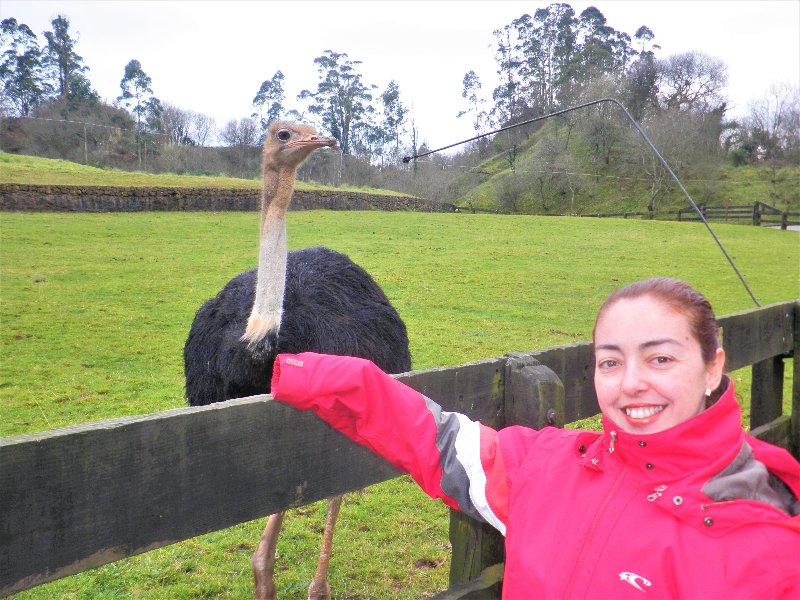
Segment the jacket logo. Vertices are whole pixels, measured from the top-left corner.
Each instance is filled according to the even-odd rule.
[[[646,594],[646,590],[641,587],[639,583],[643,584],[645,587],[649,587],[652,585],[650,581],[634,573],[630,572],[621,572],[619,575],[621,580],[625,581],[640,591],[645,592]]]

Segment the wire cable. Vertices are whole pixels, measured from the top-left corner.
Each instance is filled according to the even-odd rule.
[[[564,109],[515,124],[507,126],[458,142],[433,150],[403,158],[403,162],[407,163],[425,156],[432,154],[491,135],[553,117],[559,116],[573,111],[604,103],[611,103],[620,108],[665,169],[675,181],[717,244],[749,295],[757,307],[761,306],[731,257],[697,205],[669,165],[638,123],[624,106],[618,100],[611,98],[603,98]]]

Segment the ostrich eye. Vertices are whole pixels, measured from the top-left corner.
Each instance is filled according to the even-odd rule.
[[[281,141],[288,141],[291,137],[291,133],[287,130],[283,129],[283,130],[278,131],[276,135],[277,139]]]

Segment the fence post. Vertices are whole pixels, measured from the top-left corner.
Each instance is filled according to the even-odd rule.
[[[499,599],[502,591],[502,563],[504,559],[504,537],[492,527],[478,522],[456,511],[451,511],[450,526],[450,538],[452,546],[452,555],[449,590],[435,596],[435,600],[488,599]],[[499,426],[516,424],[539,428],[549,425],[562,426],[565,413],[565,394],[563,384],[554,372],[527,354],[513,353],[506,356],[504,384],[504,409]]]
[[[794,307],[793,348],[793,374],[792,397],[792,425],[791,432],[790,449],[795,458],[800,457],[800,303],[796,302]]]
[[[788,212],[784,210],[781,214],[781,229],[785,231],[788,227]]]
[[[760,204],[757,200],[754,204],[753,209],[753,226],[759,226],[760,224]]]
[[[752,365],[751,401],[750,430],[770,422],[782,415],[782,406],[784,363],[782,356],[777,356]]]

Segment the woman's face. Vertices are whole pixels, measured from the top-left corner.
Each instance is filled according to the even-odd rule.
[[[706,389],[714,389],[720,384],[724,362],[724,351],[720,348],[709,365],[704,363],[699,342],[694,336],[686,317],[662,301],[648,295],[636,298],[620,299],[606,308],[596,325],[594,342],[595,358],[595,388],[602,413],[622,430],[629,433],[648,434],[659,432],[679,424],[698,414],[704,407]]]

